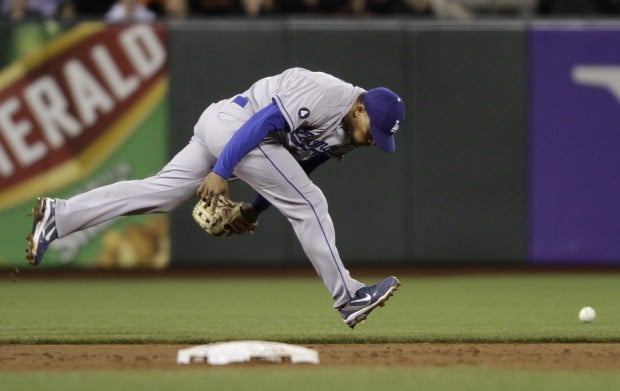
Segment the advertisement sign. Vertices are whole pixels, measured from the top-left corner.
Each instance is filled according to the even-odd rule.
[[[167,87],[165,30],[163,25],[145,24],[107,26],[101,23],[83,23],[56,33],[53,39],[31,42],[27,53],[4,65],[0,71],[0,224],[0,266],[25,265],[26,236],[31,228],[31,218],[25,215],[33,208],[37,195],[65,198],[92,188],[121,180],[140,178],[154,174],[166,163]],[[52,243],[41,267],[65,266],[84,267],[135,267],[158,268],[168,265],[168,219],[161,214],[120,219],[73,234]],[[17,48],[24,44],[24,34],[13,34],[11,44]],[[14,48],[13,53],[24,53]]]
[[[530,258],[537,264],[620,264],[620,49],[620,27],[550,27],[538,26],[531,33],[531,102],[530,221],[531,225]]]

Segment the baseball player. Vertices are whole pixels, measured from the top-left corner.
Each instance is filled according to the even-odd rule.
[[[365,90],[325,73],[292,67],[277,75],[260,79],[243,93],[210,105],[204,110],[194,127],[194,133],[188,144],[157,174],[145,179],[119,182],[91,190],[67,199],[39,198],[35,207],[32,230],[28,238],[27,259],[31,264],[39,265],[48,246],[54,240],[123,215],[169,212],[196,194],[215,209],[220,197],[229,198],[229,178],[236,176],[257,191],[256,200],[244,210],[244,217],[254,219],[272,204],[289,220],[304,251],[334,300],[334,305],[350,328],[363,321],[373,309],[384,304],[401,283],[393,275],[375,285],[367,286],[351,277],[342,262],[335,243],[335,231],[323,193],[308,177],[309,173],[331,158],[338,159],[357,147],[377,147],[389,153],[396,151],[394,137],[404,118],[404,104],[400,97],[388,88],[381,87]]]

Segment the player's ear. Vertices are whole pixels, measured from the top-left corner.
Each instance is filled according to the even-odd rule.
[[[355,103],[354,116],[358,117],[357,116],[364,113],[365,111],[365,107],[363,103],[359,102]]]

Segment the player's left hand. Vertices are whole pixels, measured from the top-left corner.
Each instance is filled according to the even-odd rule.
[[[227,200],[229,200],[229,188],[228,181],[217,174],[211,171],[204,179],[197,191],[197,195],[211,207],[214,213],[215,208],[218,203],[219,198],[222,197]]]

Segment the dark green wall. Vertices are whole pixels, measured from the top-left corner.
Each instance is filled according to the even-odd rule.
[[[329,162],[311,176],[326,194],[336,228],[339,250],[346,263],[403,262],[407,264],[481,262],[523,262],[526,254],[526,113],[525,32],[519,27],[451,25],[446,27],[397,20],[361,22],[289,20],[285,21],[207,21],[169,25],[171,122],[170,143],[172,155],[186,144],[191,136],[194,123],[207,104],[242,91],[258,78],[277,73],[290,66],[299,66],[331,73],[364,88],[385,85],[397,91],[407,103],[406,125],[399,130],[396,155],[389,155],[376,150],[360,150],[350,154],[341,163]],[[305,258],[286,220],[275,209],[264,213],[256,234],[234,239],[215,239],[207,237],[191,221],[189,203],[172,214],[173,263],[284,263],[305,262]],[[232,188],[234,199],[251,199],[252,191],[238,182]]]
[[[416,32],[408,50],[415,55],[411,70],[414,75],[414,110],[417,120],[413,126],[414,140],[411,146],[414,167],[413,184],[409,197],[414,203],[413,213],[409,215],[413,223],[413,256],[418,260],[490,261],[523,260],[525,256],[526,224],[526,112],[525,41],[523,32],[498,30],[456,31],[429,30]]]

